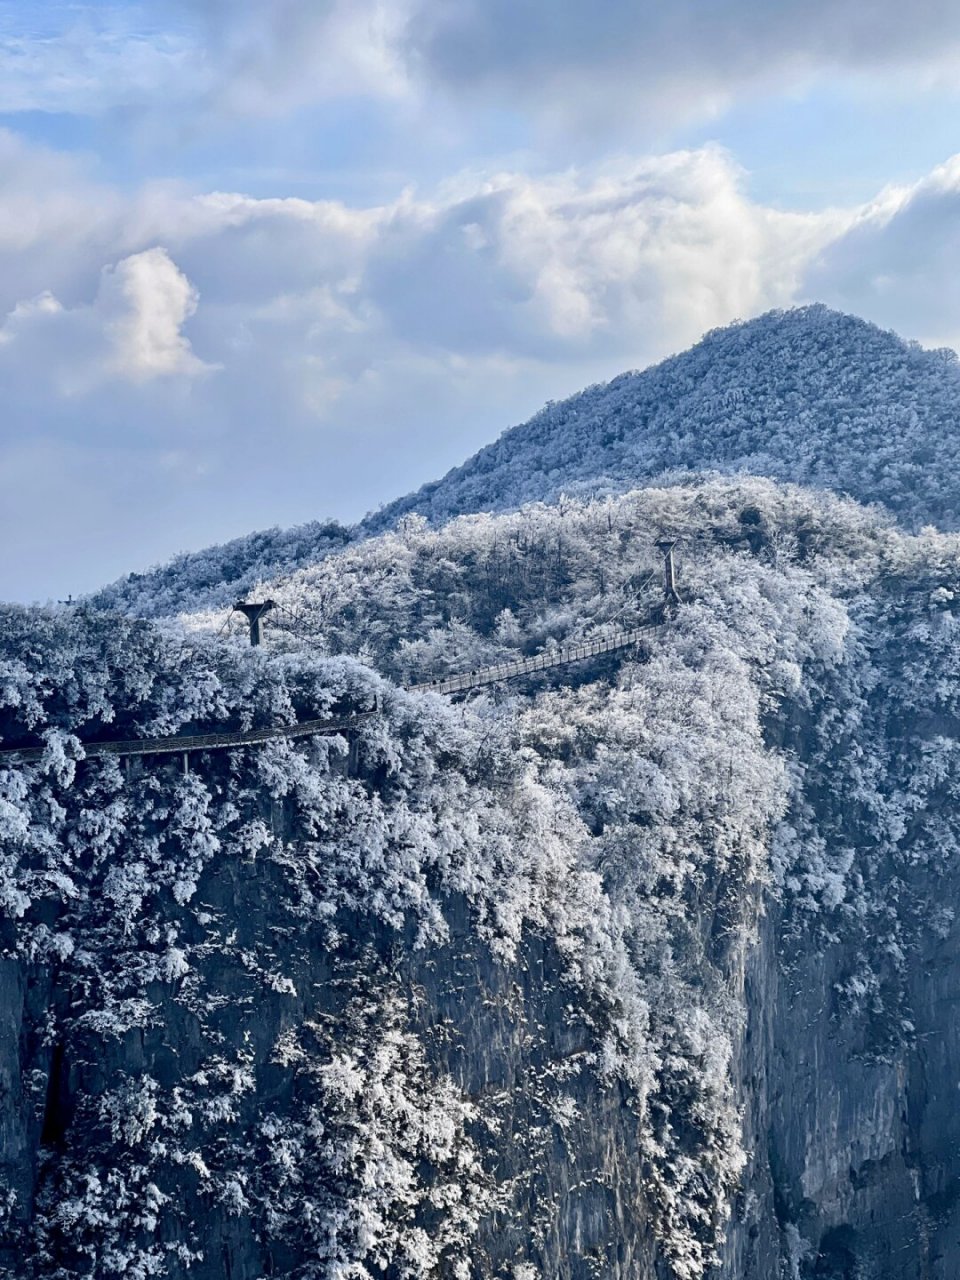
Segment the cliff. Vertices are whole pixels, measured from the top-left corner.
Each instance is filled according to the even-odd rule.
[[[270,585],[279,605],[266,648],[252,652],[212,614],[153,624],[88,610],[5,610],[0,678],[0,747],[45,743],[40,763],[0,763],[0,891],[4,909],[0,1121],[4,1213],[0,1273],[21,1280],[86,1277],[364,1277],[664,1280],[856,1277],[860,1280],[952,1280],[960,1252],[951,1005],[960,988],[955,917],[960,539],[928,531],[913,536],[852,502],[755,479],[729,479],[457,520],[436,531],[416,518]],[[457,705],[398,685],[634,625],[658,600],[656,537],[666,529],[682,537],[682,602],[666,630],[642,650],[544,674]],[[83,742],[267,724],[363,712],[345,735],[163,760],[84,759]]]

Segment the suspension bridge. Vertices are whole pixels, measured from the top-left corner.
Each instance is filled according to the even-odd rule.
[[[635,647],[666,626],[671,608],[678,602],[673,555],[674,543],[657,543],[664,552],[664,603],[637,627],[615,631],[572,645],[557,647],[526,658],[494,664],[429,681],[402,685],[404,691],[415,694],[461,694]],[[378,707],[337,718],[312,719],[279,726],[233,731],[82,743],[85,758],[181,755],[186,772],[190,752],[222,750],[270,742],[346,732],[357,723],[378,713]],[[248,618],[251,645],[260,645],[262,638],[262,619],[275,606],[273,601],[253,604],[242,602],[235,608]],[[42,745],[0,749],[0,763],[27,763],[41,760],[47,750]]]
[[[403,686],[408,692],[421,693],[456,694],[596,657],[634,646],[665,625],[662,618],[656,618],[630,630],[621,631],[576,645],[549,650],[528,658],[493,665],[428,682]]]

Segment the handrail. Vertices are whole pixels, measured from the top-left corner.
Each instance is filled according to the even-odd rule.
[[[635,644],[649,632],[662,628],[663,622],[656,620],[606,638],[585,642],[579,645],[536,655],[530,658],[497,664],[452,676],[404,687],[410,692],[455,693],[552,668],[614,651]]]
[[[254,744],[281,739],[293,739],[346,729],[358,721],[374,715],[375,711],[363,711],[341,719],[313,719],[292,724],[240,731],[88,743],[82,743],[85,758],[113,756],[139,756],[180,753],[198,750],[213,750]],[[42,759],[46,747],[36,747],[0,749],[0,759],[14,757],[26,762]]]
[[[369,710],[336,719],[313,719],[292,724],[241,731],[83,743],[84,758],[142,756],[180,753],[185,755],[195,750],[216,750],[341,731],[377,713]],[[612,652],[635,644],[649,632],[661,629],[664,625],[661,618],[655,618],[638,627],[604,638],[510,662],[497,664],[429,682],[402,686],[406,691],[413,693],[457,693]],[[23,763],[41,760],[47,748],[41,746],[0,749],[0,762],[14,759]]]

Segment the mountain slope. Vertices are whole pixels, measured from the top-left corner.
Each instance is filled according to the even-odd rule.
[[[716,470],[761,475],[848,493],[861,501],[883,503],[910,529],[930,522],[946,530],[960,526],[960,365],[952,351],[927,351],[854,317],[813,306],[768,315],[712,332],[690,350],[645,371],[628,374],[545,408],[526,424],[515,427],[444,478],[394,502],[349,531],[332,524],[268,532],[177,558],[168,566],[128,577],[92,597],[94,605],[149,617],[227,603],[255,585],[314,562],[353,539],[386,530],[407,513],[420,512],[435,524],[466,512],[511,510],[529,501],[554,501],[559,495],[620,493],[662,475]]]
[[[197,551],[181,553],[168,562],[142,573],[134,572],[94,594],[88,601],[93,607],[124,612],[133,616],[170,616],[206,605],[225,605],[242,598],[255,584],[281,575],[298,565],[314,563],[340,550],[358,536],[357,532],[332,521],[315,521],[286,530],[274,529],[257,532]]]
[[[0,1084],[0,1275],[6,1280],[314,1280],[706,1280],[954,1280],[960,1263],[960,1115],[953,1104],[960,1039],[960,928],[949,905],[960,897],[960,536],[903,532],[881,511],[764,479],[732,477],[454,521],[437,531],[415,517],[290,576],[277,590],[286,609],[259,650],[204,618],[150,624],[87,610],[5,610],[0,638],[0,745],[43,740],[41,761],[0,764]],[[595,633],[650,607],[659,530],[683,533],[682,603],[664,631],[640,650],[529,678],[459,705],[398,689],[393,681]],[[141,761],[83,757],[82,741],[287,723],[333,712],[362,711],[349,735],[216,752]]]
[[[767,315],[711,332],[693,348],[641,373],[629,373],[545,408],[530,421],[511,430],[442,479],[386,507],[365,523],[370,530],[387,527],[405,512],[419,511],[435,523],[468,511],[510,509],[532,500],[554,501],[560,494],[617,492],[664,473],[715,469],[761,475],[846,492],[863,502],[882,502],[910,528],[930,522],[953,530],[960,522],[960,363],[950,350],[926,351],[860,319],[816,305]]]

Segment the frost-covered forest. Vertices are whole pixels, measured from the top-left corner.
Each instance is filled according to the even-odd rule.
[[[862,502],[885,504],[910,527],[932,522],[951,530],[960,523],[960,491],[957,480],[960,365],[952,349],[926,350],[860,319],[816,305],[769,314],[708,333],[695,347],[643,372],[627,374],[545,408],[526,424],[516,427],[441,480],[383,509],[369,523],[380,529],[412,509],[438,522],[468,511],[511,508],[532,500],[555,501],[560,495],[618,493],[651,477],[708,469],[765,476],[846,492]]]
[[[629,373],[542,410],[440,480],[383,508],[350,532],[332,524],[263,533],[181,558],[160,570],[132,576],[97,595],[95,603],[145,616],[232,602],[259,577],[308,564],[348,540],[389,529],[404,515],[418,511],[435,526],[467,512],[506,511],[536,501],[555,502],[564,494],[585,497],[616,495],[671,472],[680,481],[687,473],[709,471],[757,475],[830,489],[892,510],[907,527],[918,528],[929,522],[950,530],[960,524],[960,366],[953,351],[927,351],[855,317],[814,306],[769,315],[710,333],[690,350],[639,373]]]
[[[96,607],[4,611],[0,675],[0,747],[44,742],[40,764],[0,764],[0,833],[6,1001],[29,1030],[0,1063],[10,1098],[0,1273],[12,1277],[262,1277],[417,1280],[607,1276],[696,1280],[722,1261],[725,1233],[755,1239],[768,1229],[739,1087],[752,953],[773,918],[782,971],[794,974],[804,955],[835,955],[838,972],[821,994],[833,1036],[847,1036],[865,1070],[897,1072],[917,1033],[910,992],[911,958],[955,925],[942,885],[957,857],[960,705],[960,538],[928,530],[906,534],[889,515],[828,494],[752,477],[716,477],[457,519],[435,529],[420,515],[276,575],[268,547],[248,585],[276,600],[264,648],[252,651],[215,591],[205,605],[195,562],[136,588],[193,611],[148,622]],[[400,685],[636,624],[659,601],[657,537],[679,536],[682,600],[667,628],[642,648],[500,687],[459,705]],[[273,724],[374,710],[346,734],[172,761],[84,760],[83,742]],[[775,1228],[784,1276],[814,1275],[819,1241],[809,1188],[781,1172]],[[947,362],[902,349],[913,360],[955,378]]]

